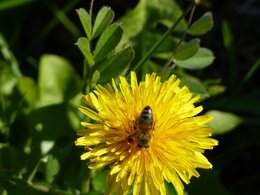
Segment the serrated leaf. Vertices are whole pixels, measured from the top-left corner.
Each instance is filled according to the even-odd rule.
[[[196,79],[192,78],[182,78],[181,81],[181,86],[182,86],[186,85],[194,96],[200,95],[198,96],[200,96],[200,100],[205,99],[207,97],[209,97],[209,95],[206,90],[206,89],[200,81]]]
[[[209,127],[211,127],[214,131],[215,134],[223,134],[228,132],[232,130],[236,127],[242,122],[242,118],[232,113],[220,111],[218,110],[212,110],[206,113],[212,116],[213,116],[213,120],[209,123]]]
[[[213,26],[213,17],[211,12],[208,12],[206,13],[197,20],[188,28],[188,32],[191,34],[196,36],[197,35],[202,35],[208,32]]]
[[[115,54],[102,63],[98,66],[100,68],[98,69],[101,73],[100,82],[104,82],[109,80],[119,75],[131,62],[134,56],[134,52],[132,48],[130,47],[128,47],[123,50]]]
[[[95,20],[93,28],[92,37],[93,38],[94,38],[100,35],[108,26],[113,20],[114,16],[114,12],[108,7],[103,7],[98,13]]]
[[[77,12],[83,27],[86,34],[89,40],[93,39],[92,38],[92,23],[91,18],[87,11],[85,9],[81,8],[75,11],[77,11]]]
[[[82,53],[86,59],[88,64],[91,66],[94,65],[94,58],[91,52],[89,40],[86,38],[82,37],[80,38],[79,38],[77,42],[76,43],[76,44],[79,48]]]
[[[175,52],[173,57],[175,58],[173,59],[180,60],[185,60],[193,56],[199,49],[200,43],[200,39],[195,38],[197,39],[193,39],[188,42],[187,42],[179,47],[179,49]]]
[[[58,160],[51,155],[50,156],[49,154],[48,159],[46,166],[46,179],[50,184],[54,179],[55,175],[58,173],[60,168]]]
[[[179,60],[173,59],[174,63],[181,67],[189,69],[200,69],[204,68],[208,66],[213,62],[214,58],[213,54],[209,49],[205,48],[199,48],[199,49],[196,54],[186,60]]]
[[[119,24],[113,24],[110,26],[103,32],[98,41],[94,51],[94,59],[95,63],[96,63],[102,60],[107,57],[108,54],[112,51],[113,51],[120,41],[123,33],[123,31]]]

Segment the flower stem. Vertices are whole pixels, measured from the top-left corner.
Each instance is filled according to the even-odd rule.
[[[192,21],[193,15],[194,17],[195,10],[197,6],[196,2],[192,7],[192,8],[188,21],[187,27],[186,29],[182,35],[182,36],[180,40],[177,44],[174,50],[175,51],[177,51],[181,45],[182,43],[185,39],[187,35],[188,28],[190,27]],[[162,73],[166,71],[171,64],[173,60],[173,55],[171,55],[169,59],[168,59],[166,63],[163,67],[162,69]]]
[[[147,53],[136,65],[132,70],[136,71],[136,70],[148,60],[155,51],[163,42],[167,37],[167,36],[173,32],[173,31],[184,17],[186,16],[193,6],[193,4],[189,6],[177,20],[164,34],[153,46]]]
[[[91,77],[92,79],[91,74],[91,65],[87,63],[86,59],[84,62],[83,73],[83,83],[82,92],[85,96],[85,94],[89,93],[90,89]],[[91,0],[90,5],[89,14],[92,22],[92,15],[94,0]],[[92,44],[91,45],[91,40],[89,40],[90,48]]]
[[[90,5],[89,13],[90,17],[91,19],[92,17],[93,5],[94,1],[95,0],[91,0]]]
[[[84,60],[83,75],[83,83],[82,92],[84,95],[88,93],[89,91],[89,77],[88,79],[89,75],[89,67],[90,69],[88,62],[87,64],[86,60]]]

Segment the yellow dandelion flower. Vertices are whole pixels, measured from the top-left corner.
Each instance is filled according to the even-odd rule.
[[[81,157],[82,160],[89,159],[89,168],[93,169],[107,166],[111,167],[107,181],[107,194],[112,194],[117,191],[118,194],[126,194],[133,185],[133,195],[144,194],[166,194],[165,181],[173,184],[178,194],[182,195],[184,190],[183,182],[188,184],[192,176],[199,177],[196,168],[212,169],[212,166],[203,153],[205,149],[211,149],[219,143],[210,137],[212,130],[206,125],[212,118],[206,115],[194,116],[202,111],[202,106],[195,107],[194,104],[199,98],[198,96],[194,97],[186,86],[180,87],[180,81],[174,74],[166,82],[161,82],[160,77],[155,74],[147,74],[144,81],[138,84],[135,72],[131,72],[131,79],[130,84],[125,77],[119,77],[120,82],[118,86],[114,80],[105,87],[98,85],[95,91],[86,96],[82,95],[82,99],[86,104],[86,106],[81,106],[79,110],[94,121],[93,123],[82,122],[84,129],[79,131],[80,137],[76,141],[76,146],[84,146],[88,149]]]

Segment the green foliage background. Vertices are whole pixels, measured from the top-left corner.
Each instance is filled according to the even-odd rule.
[[[115,77],[122,75],[128,76],[131,70],[136,70],[140,80],[145,73],[156,72],[164,80],[174,73],[182,79],[182,85],[188,85],[193,93],[201,96],[201,103],[207,112],[216,118],[209,124],[214,130],[214,135],[219,141],[219,146],[213,151],[208,151],[206,155],[214,166],[213,170],[200,170],[201,175],[199,179],[192,179],[190,184],[184,188],[190,195],[249,194],[259,194],[258,182],[260,178],[259,164],[260,138],[259,128],[260,124],[260,89],[257,83],[258,68],[260,63],[260,41],[258,20],[260,7],[256,7],[256,2],[246,0],[238,2],[229,1],[221,2],[202,1],[193,13],[190,8],[191,1],[156,0],[124,1],[95,1],[92,12],[89,12],[91,2],[82,0],[66,1],[1,0],[0,5],[0,194],[104,194],[107,170],[88,171],[86,162],[79,160],[84,148],[75,147],[76,132],[80,127],[80,120],[87,120],[78,110],[80,94],[90,92],[97,83],[105,84]],[[169,194],[175,194],[173,186],[167,184]],[[179,17],[187,12],[183,20]]]

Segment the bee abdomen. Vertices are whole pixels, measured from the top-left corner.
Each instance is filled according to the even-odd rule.
[[[147,133],[148,131],[152,129],[153,121],[153,115],[152,110],[150,106],[146,106],[141,113],[139,118],[138,125],[138,126],[143,133]]]
[[[149,143],[150,137],[148,134],[140,134],[138,137],[138,147],[140,148],[144,148],[142,147],[148,148],[149,147]]]

